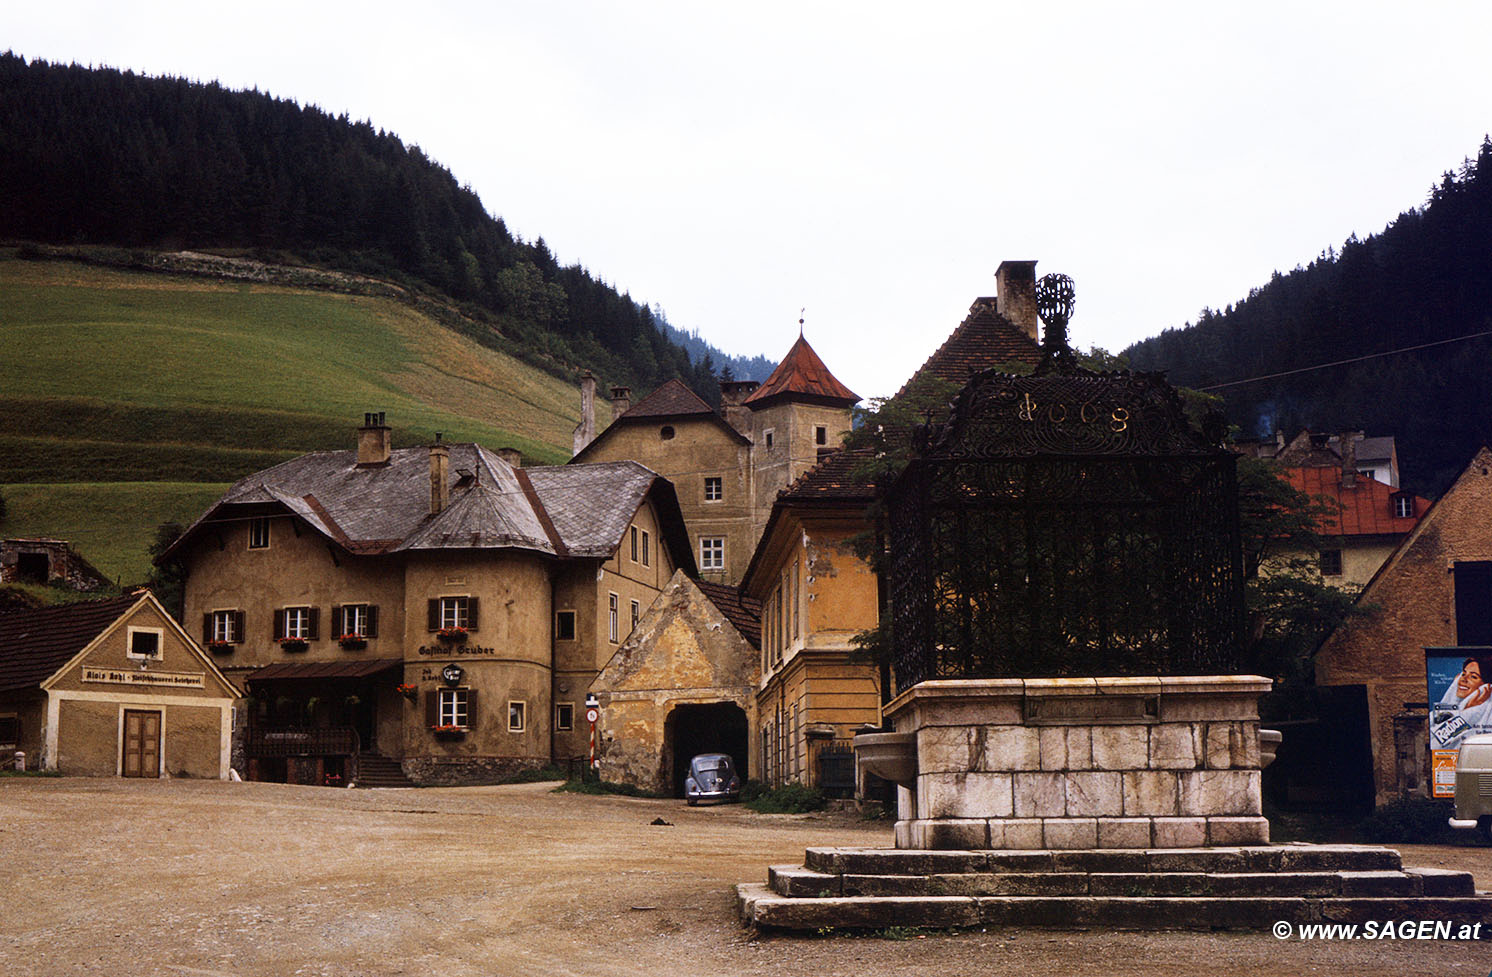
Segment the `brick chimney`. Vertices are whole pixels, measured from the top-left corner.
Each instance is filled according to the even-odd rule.
[[[626,386],[612,386],[611,391],[611,400],[613,408],[613,417],[619,417],[630,408],[630,402],[631,388]]]
[[[438,515],[449,503],[449,448],[441,442],[441,434],[436,432],[435,441],[430,447],[430,515]]]
[[[760,385],[758,381],[746,380],[733,380],[720,382],[721,398],[721,413],[724,420],[743,436],[750,438],[751,410],[745,406],[745,401]]]
[[[391,454],[391,430],[385,423],[385,412],[365,412],[364,425],[358,429],[357,456],[357,466],[362,467],[385,465],[389,462]]]
[[[1035,341],[1040,342],[1040,325],[1035,296],[1035,273],[1036,261],[1002,261],[995,274],[997,282],[997,311],[1028,334]]]
[[[522,455],[520,450],[509,446],[504,446],[497,449],[497,455],[505,462],[514,468],[518,468],[522,467]]]
[[[594,405],[596,389],[596,380],[588,369],[581,377],[581,421],[573,431],[573,454],[577,454],[587,446],[595,437],[595,410]]]

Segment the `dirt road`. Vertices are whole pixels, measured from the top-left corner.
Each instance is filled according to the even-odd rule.
[[[1486,975],[1492,968],[1490,945],[1435,942],[1281,942],[1268,933],[1166,934],[995,930],[897,940],[839,935],[752,937],[736,925],[733,885],[763,879],[769,863],[799,863],[806,845],[891,845],[890,827],[841,816],[761,816],[738,807],[686,808],[681,802],[553,794],[549,785],[449,789],[361,791],[192,781],[146,782],[64,779],[0,779],[0,974],[13,975],[578,975],[939,975],[1293,975],[1299,974]],[[1481,888],[1492,887],[1492,849],[1404,848],[1406,863],[1470,869]]]

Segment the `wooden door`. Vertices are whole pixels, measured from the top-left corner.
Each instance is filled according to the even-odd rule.
[[[124,716],[123,773],[124,777],[155,778],[159,776],[160,762],[160,740],[161,716],[160,712],[126,710]]]

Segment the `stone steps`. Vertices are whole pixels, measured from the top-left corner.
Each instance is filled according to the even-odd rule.
[[[771,866],[767,884],[738,885],[738,903],[744,925],[780,929],[1001,926],[1145,929],[1257,929],[1283,920],[1292,923],[1427,920],[1485,924],[1492,939],[1492,896],[1477,893],[1469,873],[1437,869],[1403,868],[1397,851],[1377,847],[1282,845],[1182,850],[1000,851],[929,851],[809,848],[803,866]]]
[[[358,776],[356,782],[357,788],[378,788],[412,787],[416,785],[406,777],[399,762],[378,754],[363,753],[358,758]]]

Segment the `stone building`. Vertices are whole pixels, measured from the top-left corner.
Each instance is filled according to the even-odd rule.
[[[243,745],[246,769],[256,779],[325,783],[405,777],[422,784],[480,782],[586,754],[588,732],[578,720],[589,685],[677,570],[696,571],[672,484],[633,461],[525,469],[475,444],[443,444],[394,450],[382,414],[369,414],[358,434],[357,450],[315,452],[241,479],[189,528],[162,559],[180,559],[188,569],[184,610],[221,668],[246,686],[251,696]]]
[[[1429,782],[1426,701],[1426,648],[1453,649],[1492,644],[1492,482],[1492,451],[1482,448],[1448,491],[1427,511],[1366,586],[1358,602],[1376,607],[1375,613],[1348,621],[1330,636],[1316,656],[1316,684],[1352,691],[1365,700],[1374,798],[1380,805],[1403,794],[1427,794]],[[1343,770],[1337,776],[1350,777],[1355,772]]]
[[[239,693],[202,649],[146,590],[120,597],[0,613],[0,761],[8,765],[17,750],[25,754],[27,766],[83,776],[227,778],[234,702]]]

